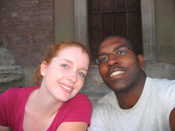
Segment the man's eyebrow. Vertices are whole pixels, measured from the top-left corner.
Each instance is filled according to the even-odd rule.
[[[106,53],[98,53],[98,56],[106,55]]]
[[[121,48],[125,48],[132,49],[127,45],[120,45],[116,47],[112,50],[113,52]],[[102,56],[107,54],[102,52],[97,54],[99,55],[97,56]]]
[[[121,48],[125,48],[132,49],[127,45],[121,45],[117,47],[112,50],[113,51],[115,51]]]
[[[99,53],[98,52],[97,57],[108,55],[105,53]]]

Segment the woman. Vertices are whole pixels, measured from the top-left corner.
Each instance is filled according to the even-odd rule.
[[[16,131],[85,131],[90,123],[90,119],[92,110],[92,106],[86,95],[78,93],[83,86],[87,73],[90,59],[88,51],[82,44],[74,42],[63,42],[58,44],[54,44],[50,49],[47,55],[40,65],[35,74],[36,78],[36,83],[40,85],[40,86],[21,88],[12,88],[0,95],[0,131],[7,131],[11,130]]]

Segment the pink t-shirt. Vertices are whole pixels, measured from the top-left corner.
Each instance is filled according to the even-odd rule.
[[[11,128],[14,131],[23,131],[23,123],[24,115],[25,105],[30,94],[34,89],[38,88],[40,87],[27,87],[25,88],[13,88],[9,89],[5,92],[0,95],[0,125],[6,126]],[[59,125],[63,122],[85,122],[89,124],[90,124],[90,120],[92,111],[92,105],[86,95],[79,93],[73,98],[63,104],[57,113],[57,114],[47,131],[55,131]]]

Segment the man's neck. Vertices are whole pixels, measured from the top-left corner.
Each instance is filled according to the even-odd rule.
[[[146,78],[142,78],[138,84],[139,85],[135,85],[134,87],[129,88],[129,90],[119,92],[115,93],[119,103],[120,107],[124,109],[128,109],[133,107],[138,101],[139,100],[141,95],[142,95],[143,89],[144,89],[145,81]]]

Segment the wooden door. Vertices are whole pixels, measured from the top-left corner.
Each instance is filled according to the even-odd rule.
[[[94,60],[96,58],[97,54],[97,50],[100,43],[103,39],[110,35],[118,35],[127,36],[132,42],[135,46],[139,52],[142,52],[142,40],[141,19],[141,15],[140,0],[88,0],[88,31],[89,35],[90,49]]]

